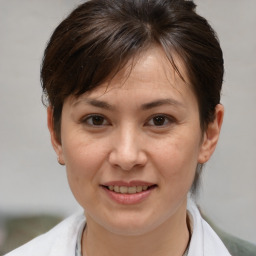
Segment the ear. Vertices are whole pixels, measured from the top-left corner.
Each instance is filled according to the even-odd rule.
[[[208,126],[204,133],[199,155],[198,158],[198,163],[202,164],[208,161],[213,153],[216,147],[219,137],[223,120],[224,113],[224,109],[223,105],[219,104],[215,107],[215,118]]]
[[[62,147],[61,142],[57,139],[56,134],[54,129],[53,114],[53,110],[51,106],[50,105],[47,109],[47,123],[51,138],[51,142],[54,149],[57,155],[58,160],[59,164],[63,165],[65,164],[64,160]]]

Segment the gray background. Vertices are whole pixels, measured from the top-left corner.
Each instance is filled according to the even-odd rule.
[[[57,213],[65,216],[74,212],[79,208],[69,190],[65,175],[65,169],[57,164],[56,157],[51,147],[46,124],[46,112],[40,101],[41,91],[39,76],[39,70],[42,53],[51,33],[55,27],[77,3],[82,2],[77,0],[0,0],[0,214]],[[220,142],[214,156],[204,170],[202,187],[199,202],[204,212],[214,220],[221,227],[227,231],[256,244],[256,166],[255,162],[256,154],[256,35],[256,0],[197,0],[198,12],[207,18],[218,33],[224,53],[226,70],[222,102],[226,110],[224,123]]]

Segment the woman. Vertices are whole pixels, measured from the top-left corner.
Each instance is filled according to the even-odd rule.
[[[68,180],[73,194],[84,210],[84,214],[75,215],[66,220],[44,235],[39,237],[8,255],[65,255],[88,256],[143,255],[173,256],[230,255],[216,234],[201,217],[197,208],[188,195],[190,191],[193,195],[197,189],[202,165],[209,160],[217,144],[222,123],[224,110],[220,102],[220,94],[223,77],[223,61],[221,48],[214,32],[205,19],[195,13],[195,4],[191,1],[173,0],[91,0],[79,6],[56,28],[46,48],[41,73],[43,90],[48,100],[48,123],[52,144],[56,152],[59,163],[66,166]]]

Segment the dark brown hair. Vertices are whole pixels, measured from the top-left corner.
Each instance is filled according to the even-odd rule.
[[[53,109],[54,130],[59,141],[61,136],[60,129],[62,107],[66,98],[71,95],[79,96],[87,91],[94,89],[119,71],[130,60],[149,47],[156,45],[162,47],[173,66],[178,73],[180,73],[174,61],[174,54],[182,60],[187,72],[189,79],[188,83],[192,85],[199,104],[200,120],[203,131],[214,118],[215,107],[220,101],[220,95],[224,73],[222,51],[215,33],[206,20],[195,12],[196,5],[192,1],[178,0],[89,0],[75,9],[55,30],[45,51],[41,72],[41,80],[44,93]],[[196,187],[197,177],[193,186]],[[196,175],[199,176],[199,170]]]

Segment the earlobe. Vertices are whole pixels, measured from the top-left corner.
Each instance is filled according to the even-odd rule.
[[[208,161],[216,148],[220,133],[224,115],[224,109],[223,105],[219,104],[215,106],[215,118],[213,122],[209,123],[209,124],[204,134],[203,143],[202,141],[200,152],[198,158],[198,163],[202,164]]]
[[[51,142],[54,149],[57,155],[57,157],[59,164],[64,165],[65,163],[63,156],[62,146],[59,140],[57,139],[56,134],[54,129],[53,114],[53,110],[51,106],[50,105],[47,109],[47,123],[51,138]]]

